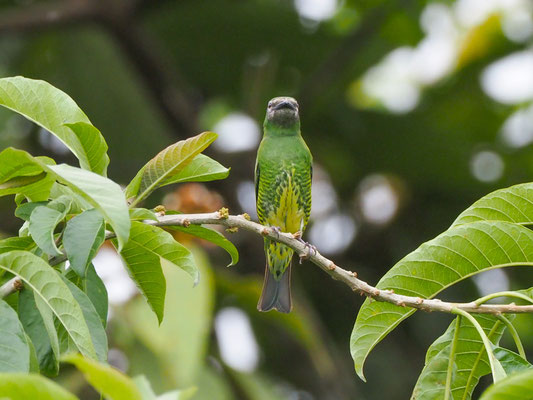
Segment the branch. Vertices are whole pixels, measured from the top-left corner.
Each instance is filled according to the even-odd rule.
[[[342,282],[348,286],[355,292],[378,301],[391,303],[403,307],[410,307],[430,312],[435,311],[449,313],[456,313],[456,309],[471,313],[493,314],[498,315],[504,313],[533,313],[533,305],[499,304],[477,304],[473,301],[466,303],[445,302],[438,299],[427,299],[397,294],[390,290],[380,290],[357,278],[356,272],[346,270],[338,266],[332,261],[321,255],[318,251],[314,251],[309,255],[309,248],[292,234],[283,232],[279,233],[271,227],[264,226],[248,219],[242,215],[237,216],[227,215],[227,209],[211,213],[167,215],[158,217],[158,221],[147,220],[142,222],[147,224],[161,227],[168,226],[180,226],[187,227],[191,225],[219,225],[229,228],[236,228],[243,229],[284,244],[293,249],[299,256],[307,259],[319,267],[334,279]],[[17,290],[13,282],[19,280],[18,290],[21,286],[19,277],[15,277],[0,288],[0,299]],[[62,257],[50,262],[56,264],[66,259]],[[115,235],[111,232],[106,234],[106,238],[110,238]]]

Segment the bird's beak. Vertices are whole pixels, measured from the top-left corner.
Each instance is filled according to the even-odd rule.
[[[282,101],[274,107],[274,110],[289,109],[296,111],[296,107],[292,102],[286,101]]]

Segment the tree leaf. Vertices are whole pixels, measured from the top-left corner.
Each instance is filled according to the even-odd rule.
[[[118,184],[104,177],[91,172],[64,164],[60,165],[48,165],[37,157],[32,157],[29,153],[19,150],[11,150],[17,154],[20,162],[27,160],[33,162],[51,175],[57,180],[82,198],[92,206],[100,211],[104,218],[111,226],[117,236],[120,249],[127,241],[130,227],[130,222],[127,204],[123,192]]]
[[[28,372],[30,368],[30,351],[22,325],[19,320],[16,312],[4,301],[0,299],[0,372]]]
[[[94,307],[100,317],[103,327],[105,328],[107,323],[108,305],[108,294],[105,286],[102,280],[95,271],[94,265],[90,263],[86,271],[86,275],[82,282],[84,291],[88,296]]]
[[[123,193],[118,184],[100,175],[64,164],[54,166],[47,167],[54,174],[58,181],[68,186],[76,193],[86,200],[102,214],[107,222],[111,225],[117,237],[120,249],[127,242],[129,234],[130,222],[127,204]]]
[[[142,400],[141,394],[132,380],[118,370],[108,365],[103,364],[96,361],[85,358],[78,354],[73,354],[63,357],[62,361],[70,363],[74,365],[82,372],[89,383],[108,400]]]
[[[128,199],[134,197],[136,197],[131,206],[133,207],[148,196],[151,193],[185,168],[193,159],[197,155],[206,148],[217,138],[217,134],[210,132],[205,132],[183,141],[180,141],[166,148],[159,153],[144,166],[137,174],[127,187],[125,192]]]
[[[168,263],[162,267],[167,281],[168,289],[165,299],[165,307],[168,311],[162,323],[158,326],[156,317],[142,299],[138,297],[129,302],[123,310],[126,314],[128,328],[132,330],[137,338],[165,364],[165,369],[170,376],[183,387],[196,384],[204,369],[213,318],[214,298],[215,293],[213,272],[206,254],[195,248],[194,255],[203,280],[193,288],[188,277],[172,265]]]
[[[35,243],[31,237],[11,237],[4,239],[0,240],[0,254],[8,252],[14,250],[29,250],[34,247],[35,247]]]
[[[65,214],[55,210],[46,206],[37,207],[31,214],[29,224],[29,231],[31,236],[37,245],[47,254],[53,256],[57,256],[62,254],[57,247],[55,242],[54,231],[57,225],[65,218]]]
[[[494,353],[498,360],[499,360],[507,375],[520,371],[533,368],[533,367],[528,361],[523,358],[518,354],[510,350],[501,347],[497,347],[494,349]]]
[[[63,276],[61,276],[63,280],[67,285],[75,299],[80,306],[82,311],[90,333],[90,335],[98,361],[104,362],[107,361],[108,346],[107,337],[105,330],[99,315],[87,295],[74,284]]]
[[[29,372],[33,373],[39,373],[40,371],[39,363],[36,352],[35,348],[30,338],[26,333],[25,335],[25,339],[30,351],[29,363],[30,365]]]
[[[77,105],[68,95],[44,81],[25,78],[20,77],[4,78],[0,79],[0,105],[10,109],[22,115],[50,132],[66,145],[75,155],[79,159],[81,168],[92,171],[105,177],[107,165],[109,161],[107,154],[107,145],[103,137],[97,129],[87,129],[86,125],[91,126],[89,119]]]
[[[75,123],[68,123],[64,125],[71,129],[75,134],[86,151],[90,167],[88,169],[103,176],[107,176],[107,167],[110,161],[107,154],[108,146],[99,130],[90,123],[80,121]]]
[[[0,189],[0,196],[20,193],[34,201],[43,200],[47,200],[50,189],[53,183],[53,179],[43,172],[42,168],[38,165],[32,159],[28,158],[25,152],[11,148],[7,148],[0,152],[0,183],[8,186]],[[53,160],[47,157],[36,157],[46,164],[54,164]],[[28,177],[29,181],[23,182]]]
[[[203,182],[224,179],[229,175],[230,170],[211,158],[203,154],[198,154],[193,158],[191,162],[187,165],[179,172],[173,175],[162,184],[161,186],[177,183],[186,182]]]
[[[105,226],[103,216],[95,209],[85,211],[71,219],[67,222],[63,237],[63,244],[70,263],[71,268],[81,277],[85,277],[87,267],[96,254],[96,253],[105,240]]]
[[[90,334],[81,309],[79,305],[75,300],[70,291],[57,272],[44,261],[31,253],[24,251],[10,251],[12,252],[0,254],[0,268],[20,277],[27,286],[32,289],[51,310],[59,321],[65,328],[69,335],[73,340],[80,351],[88,357],[95,358],[96,354],[92,343],[90,339]]]
[[[455,350],[454,369],[451,387],[453,399],[470,399],[473,391],[481,377],[491,373],[490,367],[484,345],[476,329],[466,318],[462,318]],[[426,355],[426,364],[417,381],[411,399],[415,400],[429,400],[437,398],[444,398],[445,385],[452,341],[456,331],[456,321],[454,320],[443,335],[438,338],[429,348]],[[506,326],[494,316],[479,314],[474,316],[485,332],[490,341],[497,345],[504,332]]]
[[[376,287],[381,290],[394,290],[395,293],[426,298],[431,298],[446,288],[468,277],[488,269],[500,267],[524,265],[533,265],[533,234],[530,230],[519,225],[503,222],[489,222],[483,221],[457,226],[450,229],[429,242],[425,243],[397,263],[380,281]],[[380,341],[403,320],[415,312],[415,309],[397,306],[389,303],[371,301],[367,299],[359,311],[351,338],[351,350],[357,374],[364,380],[362,370],[365,359],[376,344]],[[487,249],[484,253],[481,249]]]
[[[229,254],[231,258],[231,262],[227,267],[234,265],[238,262],[239,258],[239,254],[237,248],[223,235],[217,231],[212,229],[197,225],[191,225],[187,227],[179,226],[165,226],[166,229],[169,229],[183,232],[201,238],[210,242],[224,249]]]
[[[34,292],[26,288],[19,292],[18,306],[19,312],[19,318],[23,326],[26,333],[31,340],[35,348],[40,371],[44,374],[51,376],[56,376],[59,369],[59,344],[50,309],[45,306],[43,307],[45,315],[49,314],[48,324],[49,326],[45,325],[43,317],[40,311],[37,307]],[[51,332],[49,329],[51,325]]]
[[[533,183],[526,183],[513,186],[495,191],[481,198],[460,214],[457,219],[453,222],[452,226],[483,220],[487,220],[511,222],[521,224],[531,224],[533,221],[533,202],[529,199],[533,199]]]
[[[78,398],[64,389],[56,383],[37,374],[11,373],[0,373],[0,396],[4,399],[27,399],[50,400],[77,400]]]
[[[530,399],[533,391],[533,369],[528,369],[523,371],[515,373],[490,386],[481,396],[479,400],[521,400]]]
[[[158,221],[158,219],[154,211],[144,208],[133,208],[129,210],[130,214],[130,219],[133,220],[151,220]]]
[[[162,270],[162,264],[168,263],[183,270],[193,277],[195,284],[198,280],[198,271],[195,265],[194,260],[189,250],[173,239],[172,235],[158,227],[147,225],[133,220],[129,241],[120,253],[126,264],[129,272],[157,316],[160,324],[163,318],[166,283]]]
[[[36,207],[43,206],[47,205],[49,203],[46,201],[40,201],[36,202],[27,202],[20,205],[16,208],[15,212],[15,216],[25,221],[29,221],[31,214]]]

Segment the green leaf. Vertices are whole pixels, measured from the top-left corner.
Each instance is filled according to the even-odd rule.
[[[31,237],[11,237],[1,240],[0,241],[0,253],[5,253],[14,250],[28,250],[34,247],[35,243]]]
[[[0,299],[0,372],[28,372],[30,368],[30,351],[22,325],[19,320],[16,312],[4,301]]]
[[[90,170],[103,176],[107,176],[107,167],[110,161],[107,154],[108,146],[99,130],[90,123],[80,121],[75,123],[68,123],[64,125],[73,131],[86,151],[90,168],[84,168]]]
[[[10,109],[20,114],[44,128],[53,134],[73,152],[79,160],[81,168],[92,171],[105,177],[107,165],[109,161],[107,154],[107,145],[103,137],[97,129],[90,129],[86,127],[91,125],[89,119],[77,105],[68,95],[44,81],[28,79],[23,77],[0,78],[0,105]]]
[[[40,371],[44,374],[51,376],[57,375],[59,368],[59,346],[57,334],[54,326],[53,315],[50,309],[44,304],[37,307],[36,300],[42,302],[38,296],[31,290],[26,288],[19,292],[19,301],[18,305],[19,313],[19,317],[26,333],[30,338],[35,348]]]
[[[12,252],[0,254],[0,268],[20,277],[27,286],[32,289],[51,310],[59,321],[65,328],[69,335],[73,340],[80,351],[88,357],[95,358],[96,356],[93,344],[90,339],[90,334],[81,309],[79,304],[76,302],[69,289],[56,271],[40,258],[26,251],[10,251]]]
[[[15,212],[15,216],[27,222],[30,218],[31,214],[35,208],[40,206],[44,206],[48,204],[48,202],[44,201],[40,201],[36,202],[27,202],[20,205],[16,208]]]
[[[217,138],[217,134],[210,132],[205,132],[183,141],[180,141],[166,148],[159,153],[141,169],[127,187],[125,192],[128,199],[134,197],[136,197],[131,206],[133,207],[151,194],[155,190],[181,171],[201,152],[206,148]]]
[[[107,323],[108,305],[108,294],[105,286],[103,282],[96,272],[93,264],[91,262],[86,271],[86,275],[82,282],[84,292],[86,293],[100,317],[103,327],[105,328]]]
[[[533,199],[533,183],[526,183],[513,186],[495,191],[481,198],[459,215],[457,219],[453,222],[452,226],[483,220],[501,221],[510,222],[521,224],[531,224],[533,221],[533,202],[529,199]]]
[[[5,148],[0,154],[0,181],[5,187],[0,189],[0,196],[20,193],[34,201],[43,200],[47,200],[50,189],[53,183],[53,179],[43,172],[42,168],[31,159],[27,157],[27,153],[11,148]],[[55,164],[52,159],[45,157],[36,157],[46,164]]]
[[[64,389],[56,383],[37,374],[11,373],[0,373],[0,395],[2,399],[27,399],[50,400],[77,400],[78,398]]]
[[[58,181],[68,186],[99,211],[103,215],[105,219],[112,227],[117,237],[120,249],[128,241],[130,222],[127,204],[123,193],[118,184],[104,177],[88,171],[62,164],[48,167]]]
[[[196,388],[191,388],[184,390],[177,390],[165,393],[161,395],[157,396],[154,392],[148,379],[144,375],[140,375],[133,378],[133,381],[137,387],[141,394],[143,400],[189,400],[196,392]]]
[[[168,262],[163,267],[168,287],[165,299],[165,307],[168,311],[159,327],[157,319],[144,300],[138,297],[127,303],[123,309],[128,327],[142,343],[162,361],[168,374],[183,387],[196,384],[204,368],[210,336],[213,318],[214,296],[215,292],[213,272],[206,254],[195,248],[194,256],[203,279],[193,288],[188,277]]]
[[[484,392],[480,398],[480,400],[530,400],[533,392],[533,369],[528,369],[523,371],[515,373],[492,385]]]
[[[63,357],[62,361],[70,363],[74,365],[82,372],[89,383],[108,400],[142,400],[142,396],[132,380],[128,377],[113,367],[85,358],[78,354],[73,354]]]
[[[26,333],[25,335],[25,339],[30,351],[29,363],[30,365],[29,372],[33,372],[38,373],[40,372],[39,362],[37,356],[35,348],[30,338]]]
[[[224,179],[229,175],[230,170],[208,156],[201,154],[197,154],[189,164],[185,166],[182,170],[165,181],[161,186],[177,183],[186,182],[203,182]]]
[[[104,362],[107,361],[108,344],[105,330],[99,315],[87,295],[74,284],[63,276],[61,276],[63,280],[67,285],[75,299],[80,306],[89,330],[91,338],[98,361]]]
[[[71,266],[74,271],[81,277],[85,277],[87,267],[96,254],[96,253],[105,240],[105,226],[103,218],[97,209],[92,209],[83,212],[67,222],[63,237],[63,244]]]
[[[130,219],[133,220],[151,220],[158,221],[157,215],[156,215],[154,211],[144,208],[133,208],[129,210],[130,214]]]
[[[481,377],[491,373],[490,367],[484,345],[476,329],[466,318],[462,318],[455,350],[454,369],[451,387],[453,399],[470,399],[473,391]],[[443,335],[438,338],[429,348],[426,355],[426,364],[417,381],[411,399],[421,400],[426,399],[444,398],[445,385],[452,341],[456,331],[456,321],[454,320]],[[480,314],[474,316],[485,332],[491,342],[497,344],[504,333],[505,325],[494,316]]]
[[[29,224],[29,231],[31,236],[37,245],[47,254],[53,256],[58,256],[62,254],[57,247],[55,242],[54,231],[57,225],[65,218],[65,214],[55,210],[46,206],[37,207],[31,214]]]
[[[510,350],[501,347],[497,347],[493,350],[496,357],[500,362],[507,375],[520,371],[533,368],[533,367],[528,361],[523,358],[518,354]]]
[[[431,298],[446,288],[470,276],[491,268],[524,265],[533,265],[533,232],[519,225],[503,222],[487,222],[483,221],[457,226],[448,230],[429,242],[425,243],[397,263],[377,284],[379,290],[394,290],[395,293],[424,298]],[[351,351],[357,373],[363,379],[363,364],[373,347],[379,342],[403,320],[415,312],[415,309],[397,306],[389,303],[371,301],[367,299],[359,311],[351,338]],[[481,249],[488,249],[484,253]]]
[[[126,264],[131,277],[136,283],[145,297],[161,323],[164,312],[164,302],[166,290],[166,282],[162,270],[162,264],[170,264],[183,270],[193,277],[195,284],[198,280],[198,271],[195,265],[194,260],[189,250],[173,239],[172,235],[158,227],[147,225],[133,220],[129,241],[120,253]]]
[[[223,235],[217,231],[212,229],[197,225],[190,225],[189,227],[177,226],[165,226],[166,229],[169,229],[183,232],[201,238],[210,242],[224,249],[229,254],[231,258],[231,262],[227,267],[234,265],[238,262],[239,258],[239,254],[237,248]]]

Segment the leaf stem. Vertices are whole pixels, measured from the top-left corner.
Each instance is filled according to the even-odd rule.
[[[515,327],[510,320],[503,315],[500,315],[496,317],[503,322],[507,327],[514,341],[518,351],[519,355],[525,360],[527,360],[524,348],[518,333]]]
[[[456,323],[454,335],[453,340],[451,344],[450,357],[447,370],[445,391],[445,395],[444,400],[448,400],[452,398],[451,385],[453,370],[453,366],[455,359],[455,355],[459,334],[460,327],[462,316],[458,315],[456,319]]]
[[[506,374],[501,365],[494,355],[492,348],[492,344],[485,333],[483,329],[477,320],[469,313],[463,310],[457,308],[453,308],[452,313],[463,316],[469,320],[473,325],[478,332],[483,342],[486,351],[488,356],[494,383],[503,378]]]
[[[512,291],[501,291],[503,292],[498,292],[487,295],[476,300],[473,302],[477,305],[480,305],[492,299],[499,297],[512,297],[521,299],[533,304],[533,299],[521,293]]]

